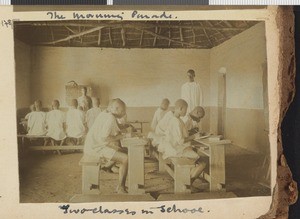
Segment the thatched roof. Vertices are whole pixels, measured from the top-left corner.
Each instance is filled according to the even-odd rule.
[[[20,40],[28,44],[35,45],[73,47],[97,47],[120,48],[191,48],[208,49],[218,45],[258,23],[257,21],[209,21],[204,21],[64,21],[42,22],[15,22],[15,37]]]

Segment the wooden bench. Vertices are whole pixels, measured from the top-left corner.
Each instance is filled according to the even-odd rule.
[[[186,158],[169,158],[165,163],[165,168],[166,170],[174,180],[174,192],[175,194],[186,193],[191,193],[191,183],[190,174],[191,170],[195,165],[193,160]]]
[[[61,154],[61,150],[63,151],[74,150],[72,151],[77,150],[83,150],[84,146],[85,145],[64,145],[62,146],[30,146],[28,149],[31,151],[57,151],[60,156]]]
[[[100,194],[100,171],[101,165],[107,162],[102,159],[97,158],[84,155],[80,161],[79,163],[82,167],[82,194]]]
[[[162,154],[156,150],[152,150],[152,154],[158,161],[158,168],[159,172],[164,172],[166,171],[174,180],[174,192],[175,194],[186,193],[191,193],[191,188],[190,190],[191,185],[190,174],[191,168],[195,166],[194,161],[190,159],[186,158],[170,158],[166,160],[162,159]]]

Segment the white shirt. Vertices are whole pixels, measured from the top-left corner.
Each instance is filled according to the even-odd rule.
[[[158,123],[164,116],[168,111],[166,110],[162,110],[160,107],[155,111],[151,125],[152,130],[156,130],[155,129]]]
[[[85,120],[85,116],[84,112],[78,109],[76,109],[70,108],[67,113],[66,116],[66,125],[67,127],[66,132],[68,137],[76,138],[80,138],[84,136],[85,134],[85,128],[84,124]]]
[[[203,97],[202,96],[202,90],[199,83],[195,82],[188,82],[184,84],[183,83],[181,90],[181,98],[185,100],[188,104],[188,108],[187,113],[191,112],[196,106],[202,106]]]
[[[63,140],[66,136],[63,125],[66,121],[65,113],[60,110],[55,109],[47,113],[46,118],[46,122],[48,127],[47,136],[48,136],[58,141],[61,140]]]
[[[116,119],[111,112],[104,111],[99,114],[91,128],[88,133],[85,142],[84,149],[84,153],[93,156],[97,155],[101,155],[102,150],[110,144],[110,141],[107,139],[111,136],[117,136],[120,131],[118,127]]]
[[[102,110],[98,107],[94,107],[90,109],[89,109],[86,114],[86,121],[88,129],[90,129],[92,126],[95,120],[100,113],[101,111]]]
[[[46,113],[41,111],[33,111],[35,112],[31,112],[28,117],[28,135],[37,135],[41,136],[46,134]]]
[[[155,134],[159,136],[164,136],[169,122],[170,120],[174,115],[172,111],[168,111],[170,112],[167,112],[163,118],[159,121],[155,129]]]
[[[163,153],[163,159],[166,159],[170,157],[176,157],[180,156],[185,148],[190,146],[190,143],[184,143],[185,138],[188,137],[188,132],[183,121],[179,118],[177,118],[173,115],[170,119],[167,128],[165,132],[165,136],[162,141],[158,148],[159,151]]]

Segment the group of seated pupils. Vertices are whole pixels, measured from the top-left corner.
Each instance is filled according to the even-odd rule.
[[[41,136],[48,137],[52,145],[58,145],[56,144],[64,145],[66,138],[72,145],[77,145],[82,144],[86,135],[88,131],[91,127],[96,118],[101,111],[99,98],[86,96],[82,96],[77,99],[72,99],[70,102],[69,108],[66,113],[60,110],[60,102],[57,100],[53,100],[51,106],[51,110],[47,112],[42,111],[42,103],[40,100],[36,100],[30,107],[30,111],[21,122],[26,130],[28,136],[33,137],[37,137]],[[83,88],[83,92],[86,93],[86,88]],[[46,137],[45,144],[49,143]]]
[[[99,108],[100,102],[98,98],[92,98],[83,95],[77,99],[72,99],[69,109],[66,113],[60,110],[60,104],[58,100],[52,100],[52,110],[46,113],[42,111],[42,102],[37,100],[30,106],[31,112],[24,117],[27,122],[27,135],[32,136],[44,136],[48,137],[53,145],[62,145],[66,138],[70,140],[73,145],[84,144],[84,152],[106,158],[109,162],[104,168],[110,171],[114,163],[119,161],[123,170],[119,172],[120,176],[119,179],[118,192],[122,193],[126,192],[125,185],[128,165],[126,152],[118,149],[120,146],[120,139],[126,136],[121,134],[122,130],[126,132],[131,132],[135,130],[131,125],[126,123],[126,104],[120,99],[112,99],[107,109],[103,111]],[[192,140],[200,137],[199,127],[200,121],[205,115],[204,109],[200,106],[195,107],[192,111],[187,113],[188,105],[186,101],[182,99],[178,99],[174,104],[173,110],[169,110],[170,101],[164,98],[154,114],[151,124],[151,130],[148,135],[152,145],[156,150],[162,154],[163,159],[167,159],[173,157],[183,157],[195,160],[195,166],[191,171],[191,182],[193,182],[202,172],[206,165],[197,152],[197,151],[191,144]],[[92,107],[88,108],[90,102]],[[85,87],[83,92],[86,93]]]

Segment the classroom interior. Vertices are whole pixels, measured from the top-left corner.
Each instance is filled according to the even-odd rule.
[[[41,100],[45,111],[50,110],[52,100],[59,99],[62,111],[67,111],[66,87],[70,81],[90,87],[90,95],[100,98],[101,108],[105,109],[110,99],[120,97],[127,105],[127,121],[143,121],[143,134],[147,135],[153,115],[163,98],[169,98],[172,108],[175,101],[180,98],[181,87],[187,80],[186,75],[187,69],[194,69],[196,73],[195,80],[200,83],[203,93],[203,106],[206,114],[201,123],[205,132],[223,136],[232,142],[226,148],[226,190],[232,192],[237,197],[260,196],[270,195],[270,146],[268,136],[267,58],[266,49],[265,23],[255,21],[221,21],[145,22],[140,22],[135,28],[136,22],[115,23],[120,26],[113,27],[113,22],[103,22],[109,26],[90,33],[87,31],[100,23],[70,21],[70,23],[48,22],[15,22],[16,105],[17,121],[24,117],[29,110],[29,106],[36,100]],[[59,154],[30,151],[19,153],[20,202],[67,202],[75,193],[80,193],[81,169],[78,163],[82,155],[80,151]],[[159,201],[160,194],[172,194],[172,178],[157,172],[158,163],[147,157],[145,164],[146,191]],[[117,181],[117,175],[103,173],[101,181],[104,194],[114,194],[113,186]],[[202,198],[218,198],[213,194],[205,193]],[[201,198],[201,189],[194,193],[199,193]],[[70,185],[66,189],[65,184]]]

